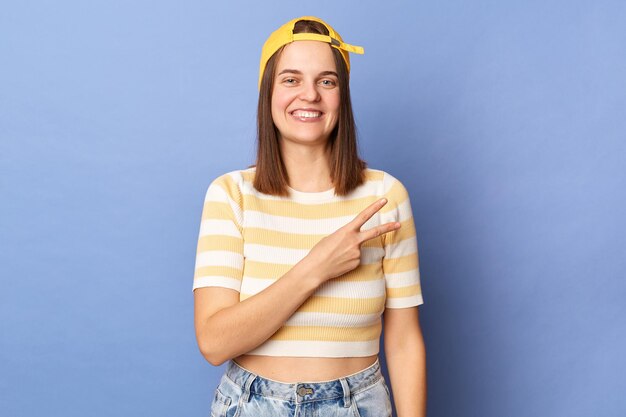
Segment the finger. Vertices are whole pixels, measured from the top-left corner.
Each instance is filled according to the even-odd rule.
[[[354,218],[348,225],[353,230],[360,231],[361,227],[377,212],[387,203],[387,198],[383,198],[378,200],[371,204],[367,207]]]
[[[377,237],[383,234],[391,232],[396,230],[401,227],[401,223],[397,222],[391,222],[373,228],[359,233],[359,240],[361,244],[366,241]]]

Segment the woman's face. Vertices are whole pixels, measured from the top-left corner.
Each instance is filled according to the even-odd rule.
[[[285,46],[277,62],[275,74],[271,108],[273,120],[283,140],[289,140],[300,143],[317,144],[326,142],[337,123],[339,110],[340,100],[337,71],[330,45],[317,41],[296,41]]]

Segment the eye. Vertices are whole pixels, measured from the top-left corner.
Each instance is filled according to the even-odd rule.
[[[333,87],[337,85],[336,81],[335,81],[331,79],[325,79],[320,81],[323,86],[329,87]]]
[[[282,81],[284,84],[291,85],[295,84],[298,81],[295,78],[291,77],[287,78],[286,78]]]

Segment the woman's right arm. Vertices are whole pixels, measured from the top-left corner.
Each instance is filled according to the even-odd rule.
[[[278,280],[260,292],[240,302],[238,292],[232,289],[217,287],[203,287],[194,290],[195,319],[196,336],[201,353],[213,365],[218,366],[230,359],[245,353],[257,347],[274,334],[315,291],[324,280],[316,273],[305,257]]]
[[[321,239],[303,259],[278,280],[260,292],[240,302],[237,290],[217,287],[208,287],[196,288],[194,292],[195,320],[196,336],[201,353],[212,364],[218,366],[228,360],[241,355],[257,347],[273,335],[316,290],[324,282],[354,269],[359,265],[361,256],[360,249],[362,243],[399,228],[401,224],[392,222],[364,231],[360,231],[361,227],[379,210],[386,204],[386,200],[377,200],[360,213],[350,222],[333,233]]]

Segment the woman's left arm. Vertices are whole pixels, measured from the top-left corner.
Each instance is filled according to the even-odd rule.
[[[384,340],[385,356],[398,417],[426,417],[426,396],[427,392],[426,375],[426,356],[424,340],[419,322],[418,306],[407,308],[386,308],[383,315],[384,323]]]

